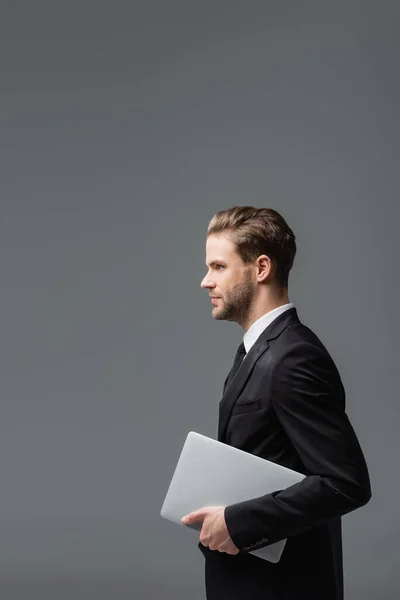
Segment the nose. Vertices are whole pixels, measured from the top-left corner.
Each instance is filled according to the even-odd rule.
[[[208,279],[208,275],[206,275],[201,282],[200,286],[204,289],[210,288],[215,286],[215,284]]]

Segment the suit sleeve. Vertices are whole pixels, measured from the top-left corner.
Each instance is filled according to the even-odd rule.
[[[225,507],[225,519],[231,539],[240,550],[259,548],[300,533],[324,523],[334,517],[343,515],[367,503],[371,496],[370,482],[366,463],[357,438],[345,412],[344,391],[340,377],[332,359],[324,349],[312,344],[303,342],[291,347],[273,367],[270,382],[270,395],[273,407],[282,426],[303,464],[307,475],[304,480],[286,489]]]

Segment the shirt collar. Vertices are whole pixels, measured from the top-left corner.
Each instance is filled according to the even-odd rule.
[[[248,353],[253,345],[261,334],[272,322],[276,318],[285,311],[290,309],[294,307],[294,303],[288,303],[272,310],[263,315],[257,320],[255,321],[244,335],[243,340],[244,345],[247,353]]]

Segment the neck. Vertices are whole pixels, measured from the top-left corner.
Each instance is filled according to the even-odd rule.
[[[251,325],[264,315],[273,310],[290,302],[289,296],[287,288],[279,289],[267,292],[255,302],[246,319],[245,323],[240,323],[245,332],[251,327]]]

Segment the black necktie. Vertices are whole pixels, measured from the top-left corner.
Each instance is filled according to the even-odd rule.
[[[239,346],[237,350],[232,368],[227,378],[224,388],[225,390],[235,375],[238,369],[241,364],[243,359],[246,354],[244,343],[242,342]]]

